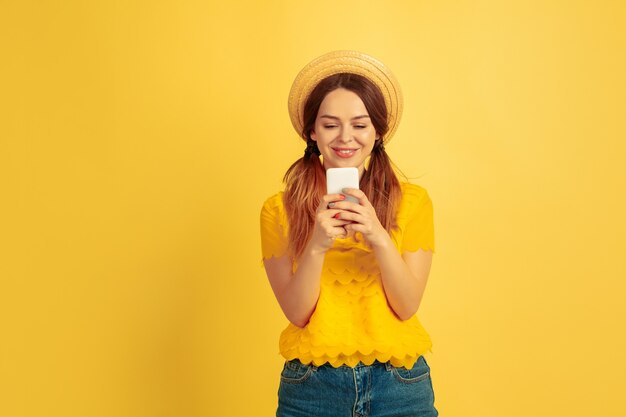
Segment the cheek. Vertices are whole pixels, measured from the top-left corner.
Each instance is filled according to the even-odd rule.
[[[326,130],[326,131],[322,129],[323,130],[318,131],[317,137],[319,142],[324,142],[322,143],[330,142],[334,137],[331,132],[331,131]]]
[[[375,132],[371,131],[373,132],[367,132],[367,134],[363,134],[362,137],[363,142],[367,144],[367,148],[372,148],[374,145],[376,136]]]

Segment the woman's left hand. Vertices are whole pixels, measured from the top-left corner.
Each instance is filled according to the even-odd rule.
[[[389,234],[380,222],[375,211],[364,192],[358,189],[347,188],[343,189],[343,194],[355,197],[359,202],[358,204],[348,201],[333,202],[332,209],[341,209],[342,211],[335,216],[342,220],[351,220],[353,223],[344,226],[347,232],[360,232],[367,239],[368,243],[374,247],[385,244],[389,239]]]

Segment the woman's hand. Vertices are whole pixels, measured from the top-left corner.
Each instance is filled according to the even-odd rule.
[[[374,247],[384,245],[388,243],[390,239],[389,234],[380,222],[373,207],[364,192],[358,189],[346,188],[343,192],[358,199],[358,204],[347,201],[334,202],[330,205],[334,209],[342,209],[338,217],[342,220],[349,220],[349,224],[344,227],[347,232],[361,232],[370,245]]]
[[[332,246],[335,238],[343,238],[347,236],[347,232],[344,226],[351,224],[351,220],[339,219],[335,216],[344,211],[337,208],[329,208],[329,205],[337,204],[345,199],[345,196],[341,194],[328,194],[323,196],[317,209],[315,219],[315,223],[311,239],[308,244],[309,248],[316,251],[325,252]]]

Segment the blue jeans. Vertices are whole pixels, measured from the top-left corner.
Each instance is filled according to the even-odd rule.
[[[327,363],[321,366],[303,364],[297,359],[286,361],[280,376],[280,384],[278,392],[278,407],[276,413],[277,417],[434,417],[439,415],[434,406],[434,395],[430,373],[430,368],[423,356],[420,356],[411,369],[395,367],[388,362],[384,363],[377,361],[368,366],[360,362],[353,368],[345,365],[335,368]]]

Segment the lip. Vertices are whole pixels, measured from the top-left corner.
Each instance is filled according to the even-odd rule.
[[[335,153],[338,157],[346,159],[349,158],[353,157],[355,155],[359,148],[331,148]],[[347,151],[351,151],[347,153],[344,152]]]

